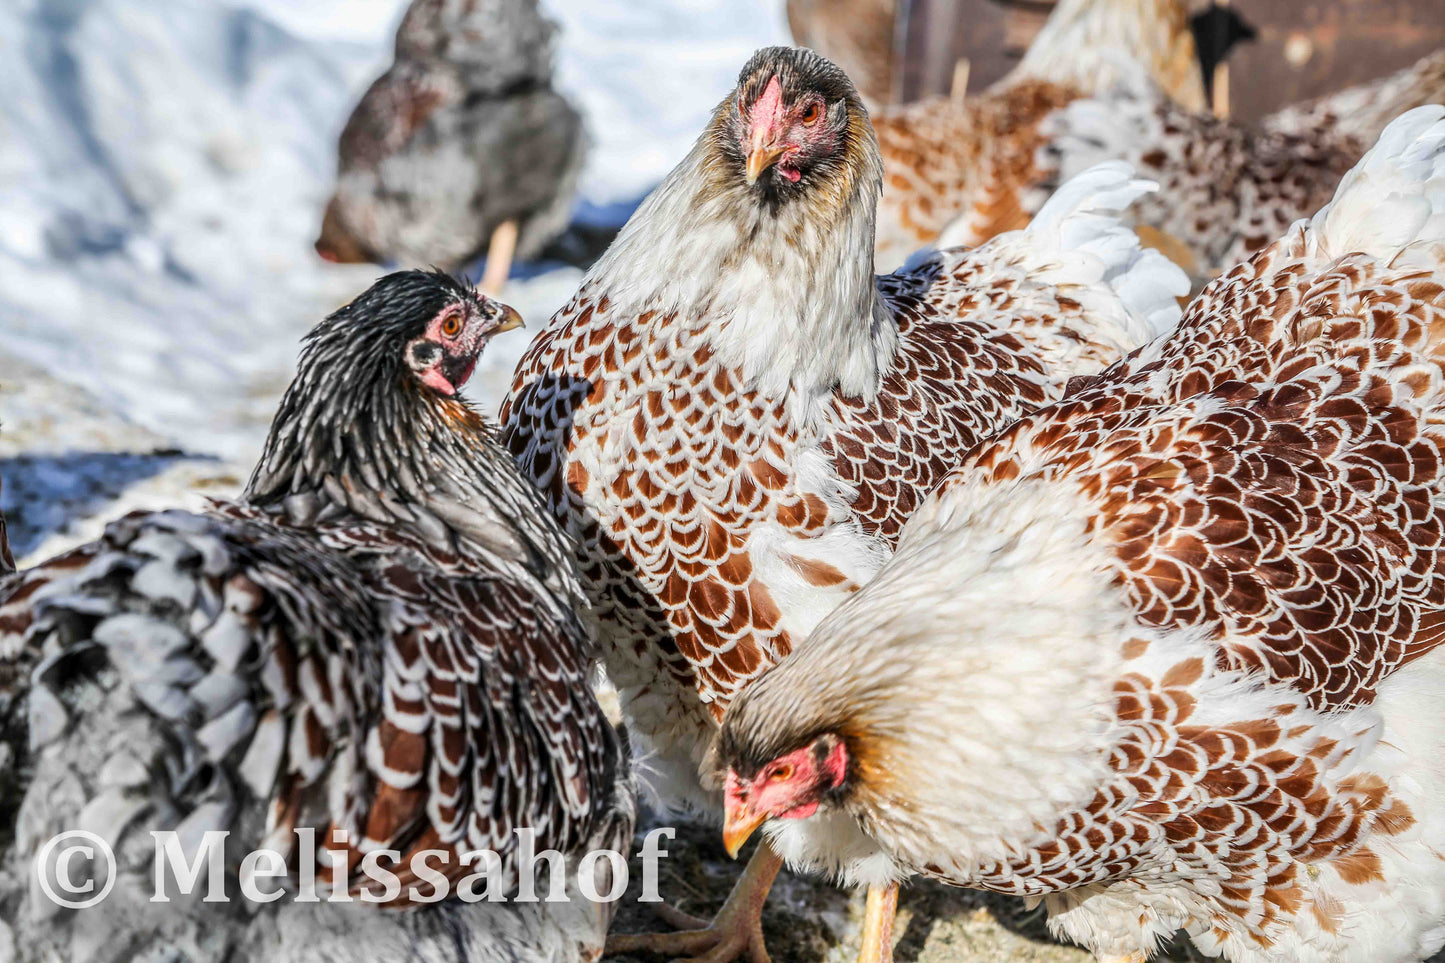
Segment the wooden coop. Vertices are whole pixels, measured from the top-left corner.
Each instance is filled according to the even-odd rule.
[[[1220,78],[1215,108],[1241,120],[1254,120],[1281,106],[1390,73],[1445,45],[1445,0],[1230,0],[1226,3],[1192,2],[1194,31],[1207,82]],[[1054,6],[1053,0],[788,0],[789,19],[797,41],[820,49],[865,82],[859,86],[874,101],[907,101],[934,94],[963,93],[956,89],[966,77],[966,90],[982,90],[1015,65]],[[891,45],[879,39],[891,23]],[[1224,73],[1211,69],[1222,61]]]

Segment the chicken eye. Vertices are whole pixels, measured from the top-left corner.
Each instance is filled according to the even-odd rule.
[[[820,104],[815,101],[809,104],[802,116],[802,122],[806,125],[813,125],[822,117],[822,109]]]
[[[792,778],[794,770],[792,765],[784,765],[775,770],[771,778],[776,781],[786,781]]]
[[[441,329],[441,333],[448,338],[455,338],[460,332],[462,328],[462,323],[460,318],[456,315],[451,315],[442,322]]]

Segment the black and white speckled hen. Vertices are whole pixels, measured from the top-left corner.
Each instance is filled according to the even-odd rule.
[[[394,65],[368,89],[340,135],[337,186],[325,212],[316,250],[329,260],[395,262],[405,266],[439,265],[452,270],[489,249],[489,269],[483,290],[496,290],[513,253],[523,258],[534,255],[567,224],[585,148],[581,116],[551,85],[553,25],[540,14],[536,0],[414,0],[399,27]]]
[[[608,862],[578,865],[575,856],[600,847],[626,849],[634,815],[625,753],[589,688],[589,637],[577,615],[584,605],[569,543],[482,420],[458,395],[488,338],[519,323],[515,313],[438,272],[389,275],[312,330],[261,459],[241,499],[201,512],[136,513],[112,524],[101,539],[0,581],[0,942],[22,961],[382,959],[524,961],[594,959],[610,916],[609,907],[577,896],[611,889]],[[99,835],[116,853],[117,869],[69,873],[115,889],[98,907],[63,912],[43,896],[33,867],[48,838],[77,828]],[[455,895],[485,864],[466,866],[460,854],[489,849],[500,857],[490,873],[500,893],[531,877],[518,858],[518,830],[531,828],[537,850],[554,848],[569,856],[569,903],[474,903]],[[187,861],[197,859],[205,832],[227,831],[223,884],[233,903],[151,902],[154,832],[174,830]],[[281,853],[281,876],[235,861],[257,847]],[[394,872],[399,889],[378,886],[364,871],[368,858]],[[260,892],[287,891],[274,905],[242,900],[248,881]],[[425,908],[443,878],[454,897]],[[322,902],[300,902],[313,873]]]

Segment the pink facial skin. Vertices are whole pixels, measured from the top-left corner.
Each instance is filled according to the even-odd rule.
[[[725,788],[725,805],[729,812],[752,812],[771,818],[800,819],[813,815],[818,809],[824,794],[842,784],[846,777],[848,762],[847,748],[839,739],[819,764],[815,743],[782,756],[763,767],[752,780],[742,780],[732,769],[727,774]]]
[[[455,394],[457,388],[447,381],[438,368],[433,367],[426,370],[420,379],[426,384],[444,395],[450,396]]]
[[[422,382],[445,396],[452,396],[465,384],[474,371],[479,353],[484,345],[489,328],[470,305],[454,303],[442,311],[429,322],[423,336],[412,343],[413,358],[420,351],[435,351],[436,359],[427,366],[416,371]]]
[[[785,104],[780,81],[773,76],[753,105],[748,115],[747,140],[742,146],[745,154],[761,147],[779,151],[779,159],[774,166],[782,176],[795,183],[803,175],[794,162],[801,155],[817,156],[832,150],[833,135],[821,121],[826,114],[826,106],[817,94],[808,94],[795,104]]]

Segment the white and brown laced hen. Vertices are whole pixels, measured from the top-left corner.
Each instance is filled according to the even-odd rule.
[[[1445,51],[1439,51],[1392,75],[1276,112],[1256,127],[1223,120],[1175,105],[1138,69],[1119,71],[1117,81],[1091,98],[1075,101],[1040,124],[1042,143],[1039,164],[1045,188],[1104,160],[1123,159],[1160,185],[1160,190],[1134,207],[1130,219],[1141,228],[1163,236],[1161,245],[1194,276],[1207,280],[1275,240],[1297,219],[1327,203],[1343,174],[1353,166],[1391,120],[1413,107],[1445,100]]]
[[[1146,347],[974,449],[907,525],[895,556],[782,664],[735,700],[719,734],[733,844],[763,820],[830,827],[840,846],[871,845],[880,877],[925,876],[1045,901],[1053,928],[1109,961],[1142,961],[1181,927],[1205,954],[1250,963],[1376,963],[1423,960],[1445,944],[1445,407],[1445,107],[1422,107],[1396,120],[1319,214],[1208,286],[1172,334]]]
[[[1195,51],[1187,0],[1060,0],[1020,63],[1005,78],[961,102],[941,96],[876,111],[872,115],[884,162],[885,180],[877,226],[878,267],[889,271],[901,265],[916,249],[936,243],[945,228],[954,224],[955,243],[974,246],[1000,233],[1024,227],[1049,193],[1039,185],[1046,172],[1037,155],[1045,142],[1044,123],[1061,108],[1079,98],[1111,89],[1138,68],[1186,111],[1201,111],[1205,105],[1201,71]]]
[[[868,117],[849,79],[830,62],[801,48],[768,48],[754,55],[690,153],[640,208],[522,360],[502,415],[506,442],[578,539],[584,580],[600,620],[605,660],[630,726],[666,801],[718,813],[721,798],[700,783],[700,767],[728,702],[787,655],[824,615],[874,575],[906,518],[963,453],[989,432],[1060,395],[1069,376],[1096,372],[1177,319],[1183,274],[1120,227],[1115,212],[1146,188],[1119,165],[1093,171],[1066,187],[1028,230],[1009,234],[976,251],[946,251],[887,278],[873,274],[873,224],[881,174]],[[765,846],[750,866],[742,894],[725,909],[729,931],[682,935],[652,948],[687,953],[724,939],[715,952],[763,953],[755,914],[780,863]]]
[[[576,613],[584,606],[571,545],[478,414],[457,396],[489,337],[518,324],[516,313],[439,273],[407,272],[388,276],[312,330],[253,477],[240,500],[205,511],[134,514],[112,524],[101,539],[0,581],[0,945],[21,961],[414,959],[428,961],[570,961],[596,958],[611,911],[577,894],[578,853],[629,845],[634,803],[624,750],[589,689],[590,642]],[[495,894],[511,893],[528,868],[517,865],[518,829],[535,829],[535,849],[566,853],[571,903],[431,902],[437,877],[455,884],[481,870],[463,865],[458,854],[493,850]],[[74,829],[99,835],[117,855],[113,879],[99,863],[90,876],[71,858],[70,877],[115,887],[95,908],[63,910],[43,897],[34,863],[49,838]],[[206,877],[193,898],[153,904],[153,833],[174,830],[187,862],[198,860],[203,833],[226,831],[225,903],[202,903]],[[259,880],[258,891],[286,890],[279,902],[264,905],[243,899],[244,853],[260,847],[279,852],[291,875]],[[377,892],[359,870],[373,856],[398,876],[399,890]],[[321,903],[297,901],[308,873],[316,880]],[[611,891],[606,861],[596,864],[596,894]],[[409,871],[414,853],[438,851],[416,875]]]
[[[581,115],[551,86],[554,25],[540,14],[536,0],[413,0],[397,31],[395,62],[366,92],[340,135],[337,186],[325,212],[316,250],[329,260],[391,262],[407,266],[437,265],[457,269],[485,250],[489,253],[487,289],[499,287],[511,257],[530,258],[567,226],[586,147]]]

